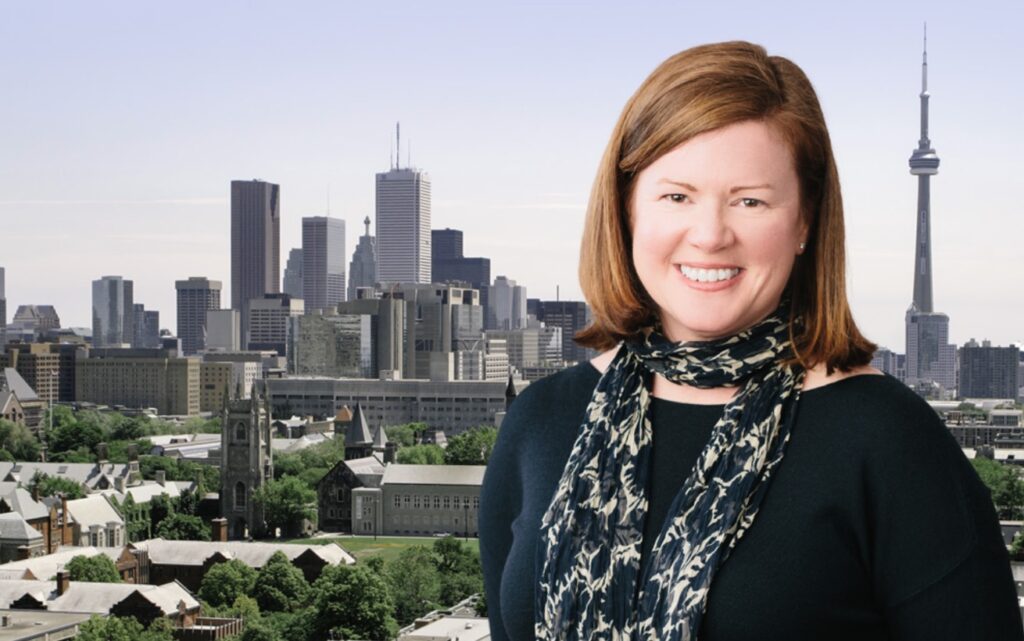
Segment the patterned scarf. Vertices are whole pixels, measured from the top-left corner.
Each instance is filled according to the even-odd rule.
[[[776,311],[757,324],[730,337],[704,342],[672,343],[655,327],[640,340],[624,343],[598,383],[555,494],[541,524],[538,551],[541,567],[535,606],[535,633],[537,640],[695,641],[714,575],[755,518],[767,490],[770,475],[783,458],[805,373],[801,366],[780,367],[781,360],[793,353],[788,336],[789,299],[784,297]],[[641,543],[648,503],[646,489],[650,466],[651,428],[648,410],[654,371],[673,382],[706,388],[742,383],[742,390],[726,406],[688,478],[677,495],[651,552],[652,556],[643,577],[638,577]]]

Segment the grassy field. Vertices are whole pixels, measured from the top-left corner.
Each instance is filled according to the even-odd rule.
[[[404,548],[415,545],[430,547],[439,539],[435,537],[410,537],[378,536],[376,542],[372,536],[351,536],[340,536],[294,539],[285,542],[318,545],[335,543],[351,554],[358,560],[371,556],[381,555],[387,562],[396,557]],[[479,551],[478,539],[470,537],[467,542],[458,536],[459,541],[471,547],[475,552]]]

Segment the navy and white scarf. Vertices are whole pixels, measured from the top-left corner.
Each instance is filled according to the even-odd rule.
[[[553,499],[542,520],[538,553],[541,566],[535,606],[535,633],[537,640],[695,641],[714,575],[754,520],[767,489],[770,476],[783,458],[805,373],[801,366],[781,367],[782,359],[793,354],[788,334],[789,302],[785,298],[773,314],[738,334],[713,341],[673,343],[656,328],[647,331],[642,339],[624,343],[599,381]],[[650,466],[651,430],[648,408],[654,372],[672,381],[706,389],[733,384],[743,387],[726,406],[688,478],[677,495],[651,552],[652,557],[643,577],[638,577],[642,534],[648,505],[646,490]]]

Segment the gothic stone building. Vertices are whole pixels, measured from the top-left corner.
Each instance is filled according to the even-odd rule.
[[[221,453],[221,515],[227,520],[229,537],[234,539],[264,536],[266,528],[263,513],[253,501],[253,493],[267,481],[273,478],[270,408],[265,381],[260,384],[254,384],[249,399],[230,400],[225,396],[222,418]]]

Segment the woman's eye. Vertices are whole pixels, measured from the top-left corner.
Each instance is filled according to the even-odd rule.
[[[686,194],[673,193],[675,194],[669,194],[662,196],[662,199],[668,198],[671,202],[678,203],[683,202],[682,198],[686,198]]]
[[[745,203],[751,202],[756,204],[752,205],[748,205],[748,207],[753,207],[762,205],[766,204],[764,202],[758,199],[750,198],[742,198],[741,201]]]

